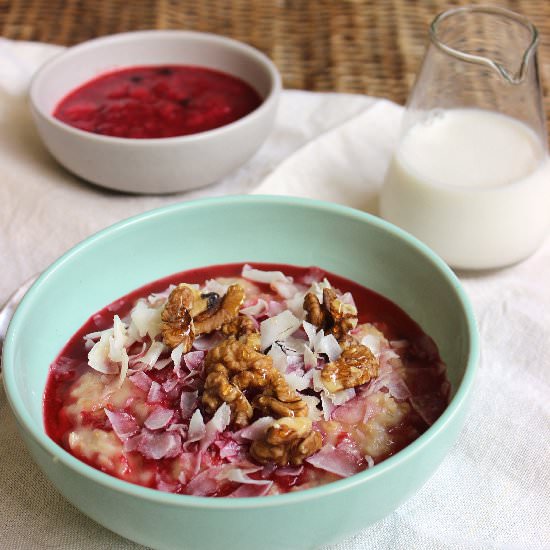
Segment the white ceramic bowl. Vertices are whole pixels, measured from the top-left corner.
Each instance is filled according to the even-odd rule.
[[[275,66],[265,55],[248,45],[217,35],[184,31],[140,31],[98,38],[68,49],[41,68],[31,83],[30,94],[31,107],[38,131],[49,151],[67,169],[90,182],[121,191],[137,193],[168,193],[189,190],[213,183],[237,168],[253,155],[272,129],[281,89],[281,79]],[[158,64],[196,65],[222,71],[240,78],[256,89],[264,101],[255,111],[232,123],[213,130],[180,137],[151,139],[135,139],[104,136],[76,129],[53,117],[52,112],[61,99],[73,89],[102,73],[125,67]]]

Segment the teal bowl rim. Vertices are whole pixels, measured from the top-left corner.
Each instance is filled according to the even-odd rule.
[[[134,216],[103,229],[74,246],[46,269],[29,290],[16,311],[8,330],[3,351],[4,383],[8,400],[19,424],[31,435],[35,442],[55,460],[94,482],[119,492],[150,501],[175,506],[222,510],[233,509],[267,508],[294,504],[328,496],[351,488],[383,475],[410,458],[427,445],[452,422],[466,402],[474,381],[479,353],[479,338],[474,313],[468,297],[454,273],[436,253],[411,235],[390,223],[370,214],[349,207],[317,200],[282,196],[260,195],[234,195],[227,197],[208,198],[181,203],[156,209]],[[462,380],[444,413],[427,431],[405,448],[372,468],[347,478],[335,481],[322,486],[286,494],[261,497],[218,498],[173,494],[132,484],[99,471],[75,458],[47,436],[43,428],[39,429],[28,413],[15,397],[17,393],[14,376],[14,348],[17,335],[21,329],[19,321],[29,308],[33,298],[40,291],[41,283],[46,280],[65,263],[94,243],[126,229],[145,220],[160,218],[172,212],[223,206],[229,206],[234,204],[267,205],[284,205],[334,213],[346,218],[359,220],[383,230],[404,241],[413,248],[448,280],[461,306],[468,328],[469,348],[468,359]]]

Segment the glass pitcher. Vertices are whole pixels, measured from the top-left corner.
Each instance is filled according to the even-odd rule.
[[[389,167],[380,196],[380,212],[383,217],[414,234],[437,252],[453,267],[469,269],[494,268],[514,263],[530,255],[539,245],[547,233],[550,219],[550,172],[547,151],[547,132],[536,55],[538,36],[536,28],[524,17],[504,9],[483,7],[463,7],[448,11],[436,17],[430,28],[430,42],[420,71],[407,103],[400,140]]]

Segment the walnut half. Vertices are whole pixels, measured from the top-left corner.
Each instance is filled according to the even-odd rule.
[[[324,366],[321,372],[321,379],[323,384],[328,391],[333,393],[360,385],[367,382],[378,375],[379,363],[371,351],[368,347],[360,344],[352,344],[344,348],[344,349],[339,359]]]
[[[250,454],[255,460],[263,464],[273,462],[279,466],[294,465],[301,465],[305,459],[317,452],[322,447],[322,438],[319,432],[313,430],[311,420],[307,418],[295,418],[285,417],[277,420],[269,427],[263,437],[253,442],[250,448]]]
[[[251,419],[254,409],[261,411],[262,415],[277,417],[289,417],[308,416],[308,405],[287,383],[283,376],[273,365],[272,358],[258,351],[250,340],[250,335],[245,334],[238,340],[233,335],[208,352],[205,361],[206,380],[201,400],[207,412],[214,413],[223,401],[230,405],[232,413],[232,422],[238,426],[246,426]],[[251,405],[244,392],[250,392],[255,396]]]
[[[224,323],[230,322],[237,317],[241,305],[244,300],[244,289],[237,284],[230,286],[222,299],[215,293],[209,293],[203,294],[198,290],[189,285],[182,283],[175,288],[170,294],[161,315],[162,324],[161,329],[164,343],[172,349],[184,343],[184,353],[188,352],[191,348],[196,335],[208,333],[221,328]]]
[[[181,344],[184,344],[184,353],[188,352],[191,349],[195,336],[191,312],[195,298],[194,290],[187,285],[181,284],[172,291],[169,296],[161,315],[161,319],[162,323],[161,327],[164,343],[169,347],[174,348]]]
[[[315,294],[310,292],[305,295],[303,307],[306,312],[306,320],[317,327],[318,329],[322,329],[327,333],[332,333],[339,342],[344,340],[350,330],[356,327],[358,321],[357,310],[353,305],[342,302],[337,296],[336,292],[331,288],[323,288],[323,302],[321,303]]]

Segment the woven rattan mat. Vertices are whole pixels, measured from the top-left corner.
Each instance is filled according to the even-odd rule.
[[[184,29],[214,32],[247,42],[263,51],[273,59],[282,73],[285,87],[321,91],[353,92],[388,98],[404,104],[426,46],[428,25],[436,14],[453,6],[489,2],[381,0],[103,0],[0,0],[0,33],[7,38],[48,42],[65,45],[71,45],[96,36],[137,29]],[[539,60],[544,86],[545,106],[550,120],[550,0],[508,0],[493,3],[524,14],[534,22],[542,35]]]

